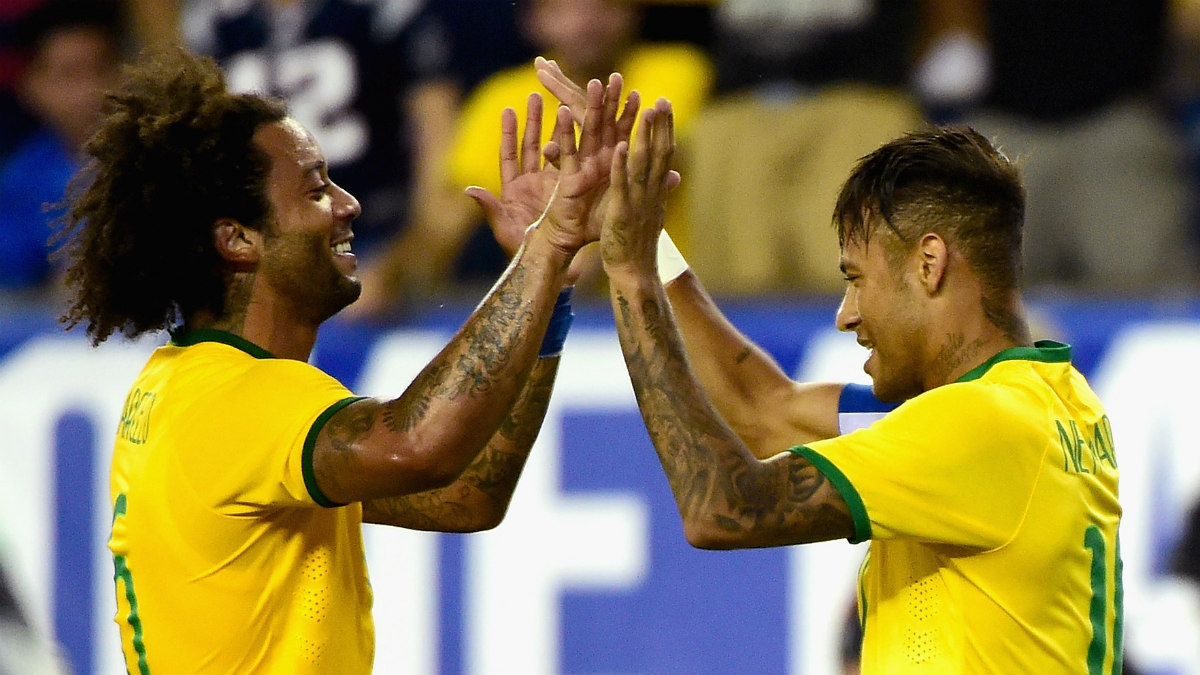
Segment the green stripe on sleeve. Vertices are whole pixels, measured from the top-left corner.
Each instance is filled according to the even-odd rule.
[[[839,469],[827,459],[806,446],[794,446],[790,451],[803,457],[811,463],[828,479],[843,498],[850,510],[854,522],[855,536],[849,540],[854,544],[869,540],[871,536],[871,525],[864,505],[861,498],[851,483]]]
[[[313,468],[313,457],[316,440],[322,428],[332,416],[345,407],[366,397],[357,396],[343,399],[329,406],[315,421],[307,434],[302,451],[302,473],[305,485],[310,495],[317,504],[324,507],[339,507],[344,505],[329,500],[317,485]]]

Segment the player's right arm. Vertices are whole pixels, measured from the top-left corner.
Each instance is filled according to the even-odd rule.
[[[800,383],[790,378],[772,357],[735,327],[721,311],[693,271],[689,269],[666,284],[666,292],[686,347],[688,360],[698,380],[722,416],[758,459],[766,459],[794,446],[838,435],[839,398],[844,385],[840,383]]]
[[[627,138],[632,122],[617,116],[615,101],[606,105],[601,82],[593,81],[587,90],[587,117],[577,141],[569,115],[558,113],[553,135],[560,159],[556,167],[541,166],[540,105],[536,105],[538,119],[527,123],[523,153],[518,151],[516,116],[509,111],[502,117],[501,173],[507,183],[528,182],[535,202],[546,205],[543,214],[523,230],[522,240],[507,270],[446,347],[421,372],[398,399],[387,401],[366,398],[346,405],[331,416],[316,435],[310,464],[319,502],[342,504],[387,499],[450,487],[485,450],[493,449],[502,424],[513,415],[523,424],[540,425],[554,372],[539,352],[561,292],[571,281],[569,267],[577,250],[596,237],[587,230],[591,210],[608,179],[612,148],[622,134]],[[387,509],[370,508],[368,516],[386,516]],[[532,443],[532,435],[518,433],[516,437]]]

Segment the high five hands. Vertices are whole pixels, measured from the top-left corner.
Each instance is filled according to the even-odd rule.
[[[541,148],[543,113],[541,96],[535,93],[528,97],[525,129],[518,147],[516,114],[510,107],[503,110],[500,155],[501,192],[499,197],[480,187],[469,187],[466,192],[480,204],[498,242],[511,255],[519,248],[527,230],[533,227],[544,228],[550,240],[565,250],[573,252],[599,238],[603,209],[599,204],[605,199],[615,150],[618,143],[628,141],[639,108],[637,92],[632,92],[619,116],[622,81],[619,74],[612,74],[606,87],[597,80],[590,81],[586,89],[578,88],[579,115],[565,107],[557,107],[550,141]],[[572,283],[580,272],[574,263],[567,277]],[[574,132],[576,119],[581,123],[578,144]]]
[[[660,97],[653,107],[642,113],[642,120],[632,144],[620,140],[614,149],[610,173],[610,186],[595,214],[605,222],[601,238],[601,257],[607,272],[630,271],[653,272],[658,238],[663,224],[667,194],[680,183],[680,175],[670,167],[675,148],[673,115],[670,102]],[[568,78],[554,61],[536,57],[535,62],[536,73],[540,82],[569,109],[576,122],[584,122],[588,113],[590,91],[586,91]],[[634,90],[631,100],[638,94]]]

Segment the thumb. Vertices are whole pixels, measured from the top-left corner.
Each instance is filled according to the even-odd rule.
[[[494,223],[496,215],[497,217],[501,210],[501,203],[499,199],[487,189],[479,186],[469,186],[465,191],[466,195],[473,199],[480,207],[489,223]]]
[[[673,190],[679,186],[682,180],[680,173],[674,169],[668,171],[665,181],[666,187],[668,191]]]

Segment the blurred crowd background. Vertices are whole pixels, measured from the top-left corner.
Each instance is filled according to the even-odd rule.
[[[555,59],[576,82],[620,71],[645,100],[666,96],[675,106],[682,185],[674,197],[667,228],[705,283],[718,298],[835,295],[842,287],[830,217],[837,189],[857,158],[904,131],[929,121],[970,123],[1021,162],[1027,184],[1026,285],[1032,294],[1104,297],[1196,297],[1200,282],[1200,0],[658,0],[3,0],[0,4],[0,304],[56,310],[61,299],[50,224],[120,66],[149,44],[182,43],[221,62],[234,89],[267,91],[287,100],[295,117],[314,132],[329,160],[331,176],[363,203],[354,238],[365,292],[343,320],[401,326],[433,303],[475,300],[507,263],[474,202],[463,194],[469,184],[498,190],[499,111],[511,106],[523,117],[526,95],[540,89],[531,64],[535,54]],[[603,297],[605,280],[595,271],[580,284],[580,302]],[[1200,579],[1193,555],[1180,555],[1179,574]],[[0,582],[0,605],[14,605]]]
[[[1200,208],[1200,3],[1192,0],[1115,0],[1098,7],[1084,0],[708,0],[6,0],[0,6],[0,287],[6,301],[55,302],[56,278],[47,226],[85,141],[121,64],[149,44],[181,42],[220,61],[235,88],[265,90],[288,100],[295,116],[315,133],[330,161],[333,177],[364,204],[354,244],[364,279],[364,296],[347,318],[378,323],[402,322],[429,301],[476,295],[505,263],[465,186],[497,187],[498,111],[508,105],[523,113],[527,92],[539,89],[530,62],[538,53],[555,59],[578,81],[619,70],[646,98],[667,97],[675,104],[684,184],[674,199],[668,229],[713,292],[724,296],[837,293],[841,284],[829,222],[834,194],[853,161],[880,143],[925,121],[970,123],[1022,161],[1029,192],[1026,283],[1031,290],[1097,295],[1195,292],[1200,274]],[[596,273],[582,289],[598,297],[605,283]]]

